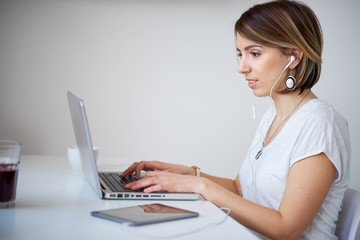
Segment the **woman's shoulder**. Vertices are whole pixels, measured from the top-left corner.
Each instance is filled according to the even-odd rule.
[[[319,124],[324,124],[329,125],[333,127],[334,125],[347,127],[347,122],[345,118],[330,104],[323,100],[319,99],[313,99],[306,103],[303,107],[299,113],[301,119],[302,117],[305,123],[306,121],[306,124],[314,125]]]
[[[325,101],[320,99],[312,99],[303,106],[298,112],[299,118],[306,122],[308,124],[314,124],[323,123],[332,124],[334,120],[335,115],[339,114],[335,111],[334,107]]]
[[[328,119],[332,118],[332,117],[334,113],[334,109],[330,104],[323,100],[319,99],[312,99],[303,106],[300,112],[301,112],[304,114],[308,114],[316,118],[319,117]]]

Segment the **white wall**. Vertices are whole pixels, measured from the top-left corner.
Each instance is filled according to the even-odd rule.
[[[243,78],[238,75],[234,49],[233,26],[240,14],[258,1],[242,1],[238,0],[218,1],[112,0],[66,1],[14,0],[0,2],[0,138],[19,140],[24,144],[24,154],[42,154],[65,155],[67,146],[75,144],[66,98],[66,91],[70,90],[85,100],[94,144],[100,148],[100,159],[111,159],[115,162],[126,163],[143,159],[155,159],[191,165],[195,163],[211,174],[235,176],[252,139],[257,123],[252,119],[251,102],[255,104],[259,118],[269,103],[269,99],[254,99]],[[360,1],[353,0],[335,1],[304,0],[317,14],[322,25],[325,39],[323,70],[321,79],[313,91],[321,98],[334,105],[348,120],[351,132],[352,148],[352,186],[360,190],[360,149],[360,133],[358,121],[360,113],[358,92],[360,88],[358,65],[360,34]]]

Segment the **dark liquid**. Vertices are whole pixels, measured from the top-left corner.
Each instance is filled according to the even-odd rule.
[[[0,167],[0,202],[7,202],[11,200],[15,199],[17,177],[18,171],[11,168],[11,165],[1,164]]]

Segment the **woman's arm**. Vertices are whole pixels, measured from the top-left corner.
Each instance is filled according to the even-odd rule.
[[[201,175],[199,176],[206,178],[215,183],[238,195],[242,197],[242,193],[240,184],[239,179],[239,175],[236,176],[235,180],[230,179],[226,178],[222,178],[209,175],[201,172]]]
[[[291,167],[285,191],[278,211],[259,205],[242,198],[234,191],[232,191],[222,185],[215,182],[208,178],[177,174],[161,171],[153,171],[147,172],[146,177],[142,180],[126,185],[133,189],[145,188],[144,192],[151,192],[163,190],[171,192],[198,192],[206,199],[212,202],[219,207],[228,207],[231,211],[230,215],[240,223],[249,228],[273,239],[295,239],[303,233],[307,227],[313,220],[325,199],[332,183],[335,171],[335,167],[329,160],[324,153],[301,160]],[[240,185],[237,189],[241,193]]]
[[[295,239],[303,233],[307,227],[313,220],[324,201],[331,186],[335,170],[334,166],[324,153],[301,160],[291,167],[284,195],[278,211],[250,202],[223,188],[211,182],[206,182],[202,188],[204,192],[201,193],[205,198],[220,207],[227,207],[231,209],[231,216],[245,226],[273,239]]]

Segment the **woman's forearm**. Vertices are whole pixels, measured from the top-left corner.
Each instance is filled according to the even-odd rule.
[[[261,206],[244,199],[237,194],[229,191],[221,186],[213,183],[215,181],[205,181],[201,188],[201,194],[206,200],[210,201],[219,207],[225,207],[231,210],[230,216],[243,225],[249,228],[272,238],[275,239],[294,239],[294,237],[298,235],[293,236],[292,234],[296,232],[289,226],[287,226],[286,222],[279,212],[266,207]]]
[[[241,194],[240,190],[236,184],[236,180],[225,178],[217,177],[209,175],[205,173],[201,172],[200,175],[200,177],[203,177],[210,180],[211,181],[217,184],[234,193],[238,195],[242,195]]]

